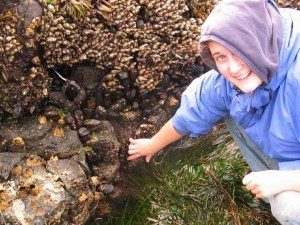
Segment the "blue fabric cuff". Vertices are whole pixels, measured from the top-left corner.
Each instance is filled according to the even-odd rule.
[[[279,162],[279,169],[282,170],[300,170],[300,160],[295,160],[293,161]]]

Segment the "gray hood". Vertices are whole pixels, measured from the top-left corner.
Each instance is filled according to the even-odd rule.
[[[281,17],[275,6],[265,0],[222,0],[215,8],[203,24],[201,30],[201,37],[199,43],[200,55],[206,64],[213,69],[218,70],[212,57],[205,43],[209,41],[215,41],[227,48],[240,58],[246,65],[266,83],[268,83],[277,70],[279,62],[279,55],[282,39],[283,30],[282,29]]]

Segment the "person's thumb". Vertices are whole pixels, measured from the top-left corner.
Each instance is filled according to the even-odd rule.
[[[149,163],[152,157],[152,155],[148,155],[150,156],[146,156],[146,162]]]
[[[245,186],[246,185],[249,183],[250,183],[251,179],[251,175],[249,174],[248,174],[243,178],[242,182]]]

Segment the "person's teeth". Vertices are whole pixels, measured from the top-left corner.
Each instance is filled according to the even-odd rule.
[[[243,79],[247,77],[250,73],[250,72],[247,73],[242,75],[236,78],[239,79]]]

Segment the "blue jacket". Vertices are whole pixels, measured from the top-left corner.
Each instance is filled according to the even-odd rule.
[[[198,78],[194,80],[182,95],[181,105],[172,119],[173,127],[180,133],[189,135],[192,137],[197,137],[202,134],[207,134],[218,121],[227,116],[231,116],[239,124],[243,127],[248,135],[267,155],[279,161],[280,169],[300,169],[300,51],[300,12],[292,9],[285,9],[281,8],[280,12],[284,29],[283,34],[283,40],[280,55],[280,63],[276,73],[269,83],[256,89],[252,94],[239,93],[233,87],[223,76],[214,70],[210,71]]]

